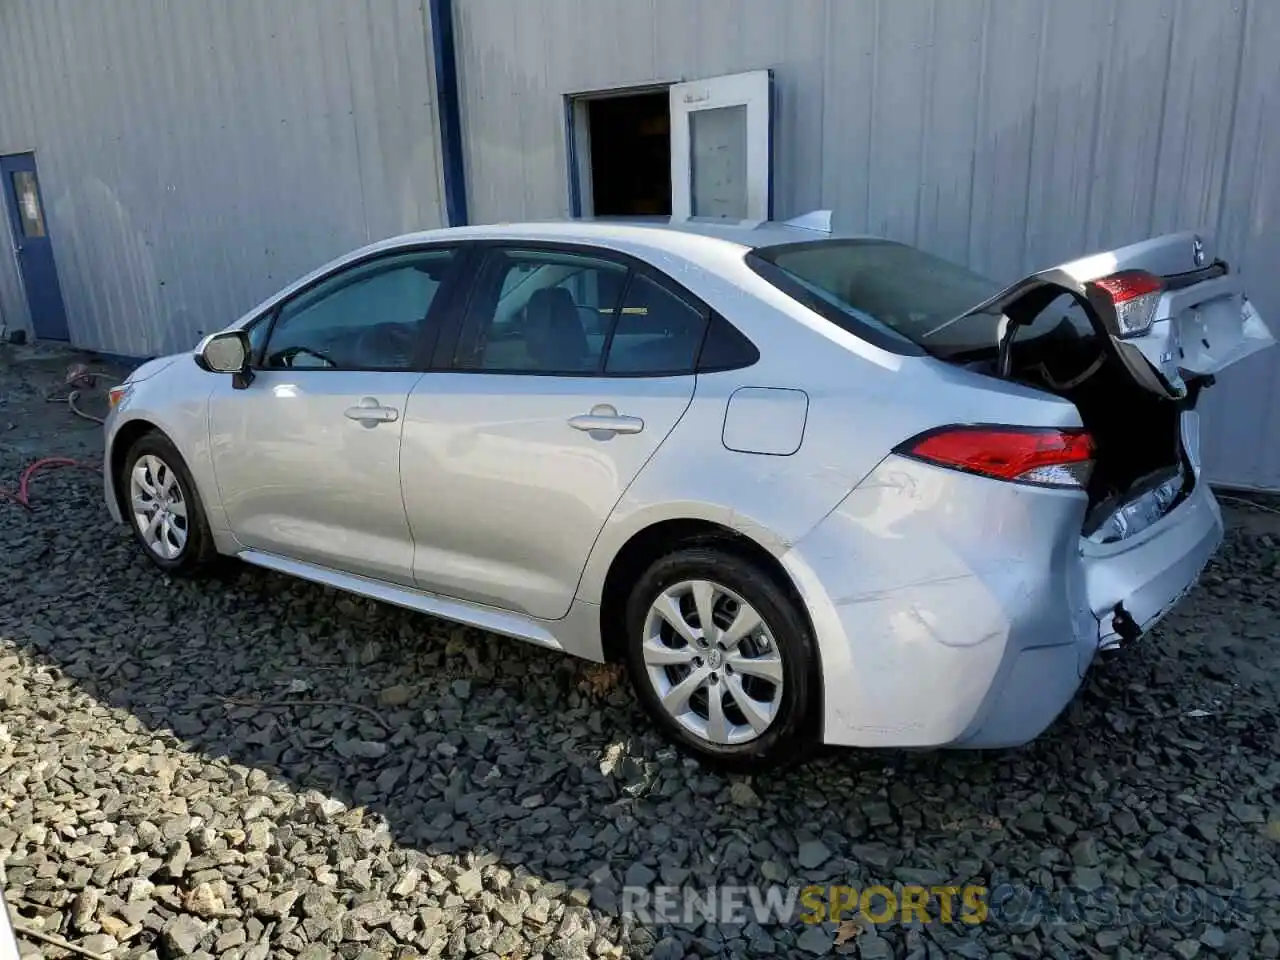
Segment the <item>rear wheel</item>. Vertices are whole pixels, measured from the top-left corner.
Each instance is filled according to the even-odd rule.
[[[138,439],[126,455],[121,475],[117,480],[125,499],[124,512],[136,538],[151,561],[168,574],[189,575],[205,570],[216,557],[211,534],[196,487],[178,451],[168,439],[158,432],[151,432]]]
[[[805,619],[773,578],[750,561],[717,547],[695,547],[678,551],[656,561],[637,582],[627,605],[627,660],[632,683],[645,709],[674,741],[708,763],[732,769],[761,770],[801,756],[812,742],[817,670],[816,652]]]

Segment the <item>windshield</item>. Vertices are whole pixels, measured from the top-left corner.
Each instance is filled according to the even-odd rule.
[[[874,330],[882,341],[887,337],[905,340],[941,357],[995,347],[1000,314],[982,313],[956,321],[963,314],[1001,291],[999,284],[955,264],[900,243],[870,239],[833,239],[757,248],[748,258],[757,272],[829,320],[861,337]]]

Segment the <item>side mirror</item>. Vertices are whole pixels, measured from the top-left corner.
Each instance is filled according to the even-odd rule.
[[[228,373],[233,375],[233,386],[237,389],[245,389],[254,377],[250,366],[251,348],[247,334],[242,329],[209,334],[198,345],[195,355],[196,363],[204,370],[215,373]]]

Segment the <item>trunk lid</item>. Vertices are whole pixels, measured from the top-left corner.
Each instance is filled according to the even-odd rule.
[[[1095,326],[1137,382],[1159,396],[1177,399],[1185,397],[1190,381],[1212,377],[1229,366],[1275,343],[1272,333],[1245,295],[1241,279],[1223,261],[1211,257],[1203,239],[1195,233],[1182,231],[1084,257],[1026,276],[951,322],[960,325],[979,316],[1007,315],[997,334],[1002,341],[1019,325],[1019,309],[1028,305],[1031,317],[1052,296],[1068,291],[1085,304]],[[941,333],[948,323],[930,333]]]

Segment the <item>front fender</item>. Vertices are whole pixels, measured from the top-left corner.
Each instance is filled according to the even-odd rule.
[[[127,381],[128,390],[106,419],[104,426],[104,491],[109,512],[118,523],[122,520],[113,467],[125,452],[124,445],[130,443],[146,429],[154,429],[164,433],[179,451],[194,482],[216,541],[221,542],[229,531],[214,475],[208,426],[208,407],[216,376],[202,371],[191,362],[189,368],[177,357],[143,379]]]

